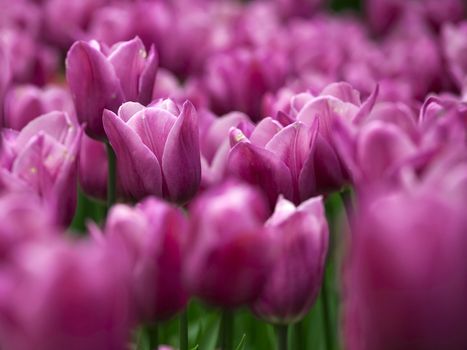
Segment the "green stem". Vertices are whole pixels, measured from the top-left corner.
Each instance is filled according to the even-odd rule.
[[[332,330],[331,314],[329,302],[328,297],[329,297],[328,284],[327,286],[326,276],[324,276],[322,286],[322,311],[324,327],[325,343],[325,349],[329,350],[333,350],[334,348]]]
[[[107,193],[107,210],[109,210],[116,200],[116,160],[115,153],[110,143],[106,142],[106,146],[108,162],[108,170]]]
[[[232,350],[233,348],[233,341],[234,315],[232,310],[225,309],[222,313],[221,326],[221,350]]]
[[[306,328],[305,319],[302,319],[302,320],[295,324],[294,327],[294,343],[293,348],[297,350],[307,350],[306,347],[306,343],[305,339],[306,333]]]
[[[187,311],[183,310],[179,317],[180,319],[180,331],[179,329],[180,335],[180,350],[188,350],[188,324]]]
[[[146,327],[148,340],[149,350],[157,350],[159,346],[159,335],[158,324],[156,323],[152,323],[154,324],[151,324]]]
[[[277,350],[287,350],[288,348],[288,325],[277,325],[276,327],[277,341]]]
[[[343,204],[346,215],[347,223],[349,226],[349,230],[350,228],[350,222],[353,216],[354,210],[354,206],[351,189],[347,188],[340,192],[340,196]]]

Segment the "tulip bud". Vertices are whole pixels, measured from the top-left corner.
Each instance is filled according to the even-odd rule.
[[[275,243],[278,247],[278,255],[270,272],[264,288],[259,298],[253,303],[252,308],[255,314],[269,322],[287,324],[299,321],[309,310],[317,298],[322,281],[328,244],[328,228],[321,197],[315,197],[304,202],[297,208],[290,202],[281,197],[278,202],[274,214],[266,223],[266,227],[272,227],[276,239]]]
[[[133,305],[129,291],[130,283],[128,268],[125,261],[110,251],[89,243],[72,244],[58,241],[51,241],[46,243],[28,245],[18,252],[15,261],[2,271],[0,283],[0,342],[4,348],[12,350],[21,350],[34,348],[38,350],[80,349],[98,350],[106,349],[123,350],[128,348],[131,328],[134,324]]]
[[[92,138],[106,138],[102,123],[102,112],[106,109],[116,112],[122,102],[129,101],[140,102],[147,105],[151,100],[153,87],[157,69],[157,58],[153,48],[148,55],[141,40],[137,37],[129,41],[117,43],[109,49],[105,48],[94,41],[90,42],[76,42],[68,52],[66,61],[67,73],[67,79],[75,105],[79,121],[86,124],[86,131]]]
[[[104,128],[117,157],[118,180],[124,193],[128,196],[138,199],[148,195],[154,195],[163,197],[179,203],[183,203],[190,199],[197,191],[200,183],[201,171],[197,114],[192,104],[188,101],[184,103],[181,112],[175,103],[168,99],[153,104],[146,108],[138,103],[124,103],[118,111],[118,116],[111,111],[105,110],[103,117]]]
[[[133,208],[123,205],[113,207],[108,217],[105,231],[110,243],[115,245],[117,249],[128,256],[132,266],[132,288],[137,302],[139,318],[143,321],[149,322],[165,320],[173,316],[184,307],[187,301],[187,294],[182,283],[182,256],[187,226],[185,218],[180,210],[154,198],[148,198]]]
[[[24,85],[15,87],[9,91],[5,98],[5,114],[4,119],[5,127],[11,128],[16,130],[20,130],[33,119],[43,114],[56,110],[65,111],[71,116],[75,115],[73,103],[69,94],[65,89],[57,86],[50,86],[44,89],[40,89],[34,85]]]
[[[33,120],[17,134],[5,133],[2,154],[2,163],[0,173],[0,180],[7,189],[31,192],[41,197],[44,202],[52,206],[58,222],[66,226],[70,223],[75,211],[76,203],[77,160],[82,134],[82,130],[63,112],[51,112]]]
[[[261,194],[249,186],[227,182],[220,187],[211,189],[196,199],[191,208],[191,232],[187,246],[187,254],[184,275],[189,291],[207,302],[229,308],[252,302],[260,295],[275,254],[269,230],[263,226],[268,214],[268,206]]]
[[[361,204],[352,233],[352,242],[345,272],[344,310],[345,342],[349,350],[395,349],[406,350],[427,350],[446,349],[459,350],[467,348],[467,335],[464,328],[467,323],[467,266],[464,261],[467,247],[465,204],[466,183],[464,166],[462,173],[463,181],[457,182],[458,188],[452,192],[453,182],[445,183],[416,184],[409,190],[394,190],[388,193],[368,195]],[[449,170],[444,169],[442,177],[452,179]]]

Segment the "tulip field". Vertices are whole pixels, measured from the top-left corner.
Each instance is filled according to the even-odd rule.
[[[467,350],[467,2],[461,0],[0,0],[0,350]]]

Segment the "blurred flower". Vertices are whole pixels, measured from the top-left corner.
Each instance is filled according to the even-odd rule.
[[[275,255],[273,242],[269,229],[263,226],[268,216],[268,206],[261,194],[247,185],[234,184],[229,182],[221,186],[210,190],[199,196],[190,208],[191,218],[191,232],[187,244],[187,252],[184,275],[189,291],[207,302],[227,308],[237,307],[252,302],[260,295]]]
[[[133,306],[130,291],[129,267],[123,258],[90,242],[72,244],[60,241],[50,241],[45,243],[37,243],[24,246],[16,255],[15,261],[5,267],[0,275],[0,342],[7,348],[13,350],[21,350],[33,348],[40,350],[68,349],[72,350],[91,349],[127,350],[131,328],[134,324]]]
[[[3,148],[1,154],[0,180],[5,188],[14,191],[26,191],[40,196],[47,204],[52,206],[58,222],[66,226],[70,223],[75,211],[76,203],[77,159],[81,140],[82,130],[63,112],[51,112],[35,119],[28,124],[18,133],[11,131],[3,131]]]
[[[111,244],[120,252],[128,256],[132,266],[132,286],[137,302],[139,317],[141,321],[150,322],[165,320],[173,316],[184,307],[187,301],[187,293],[182,283],[182,259],[186,237],[187,222],[183,214],[180,210],[154,198],[148,198],[133,208],[123,205],[118,205],[113,207],[107,220],[105,231],[106,236]]]
[[[137,103],[126,103],[121,106],[116,116],[112,111],[105,110],[103,117],[104,127],[110,142],[116,153],[118,173],[118,180],[124,193],[128,196],[138,199],[148,195],[154,195],[163,197],[179,203],[184,203],[196,194],[200,183],[201,173],[197,114],[192,104],[188,101],[183,104],[182,110],[172,101],[168,99],[151,104],[147,108]]]
[[[239,48],[231,52],[221,53],[211,56],[206,64],[207,66],[203,81],[213,111],[220,115],[233,111],[240,111],[245,113],[255,120],[261,119],[261,106],[263,95],[268,92],[276,92],[285,82],[288,72],[287,59],[280,51],[262,49],[250,50],[243,48]]]
[[[323,276],[328,243],[328,228],[321,196],[315,197],[304,202],[297,208],[290,202],[281,197],[278,202],[274,214],[266,223],[266,227],[273,227],[279,252],[260,297],[252,306],[253,311],[260,317],[270,322],[287,324],[298,321],[306,315],[311,307],[315,302],[319,292]]]
[[[31,121],[37,117],[48,112],[57,111],[64,111],[70,116],[75,116],[74,106],[68,91],[62,87],[50,85],[42,89],[34,85],[20,85],[9,90],[5,98],[5,110],[4,121],[5,127],[11,128],[16,130],[20,130]]]
[[[148,55],[141,40],[137,37],[129,41],[117,43],[109,49],[94,41],[88,42],[75,42],[68,52],[66,62],[66,74],[76,109],[79,121],[86,124],[86,131],[92,138],[105,139],[105,134],[102,124],[102,113],[105,108],[115,112],[124,101],[133,101],[148,104],[151,100],[157,68],[157,58],[153,48]]]
[[[467,85],[467,42],[466,38],[467,32],[467,21],[465,21],[456,26],[447,23],[443,28],[442,33],[442,41],[444,54],[448,62],[448,68],[456,84],[461,89]]]
[[[467,291],[467,266],[463,263],[467,246],[465,206],[466,180],[465,165],[461,173],[463,181],[451,182],[453,178],[447,168],[443,169],[443,177],[451,181],[423,184],[414,184],[409,188],[368,195],[361,204],[352,233],[352,241],[345,271],[344,310],[345,342],[348,350],[387,349],[415,350],[440,349],[462,350],[467,347],[467,337],[462,327],[467,321],[467,304],[465,298]]]

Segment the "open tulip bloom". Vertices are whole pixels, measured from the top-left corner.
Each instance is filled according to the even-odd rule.
[[[0,0],[0,350],[467,350],[467,342],[467,66],[467,4],[462,0],[169,0]]]

